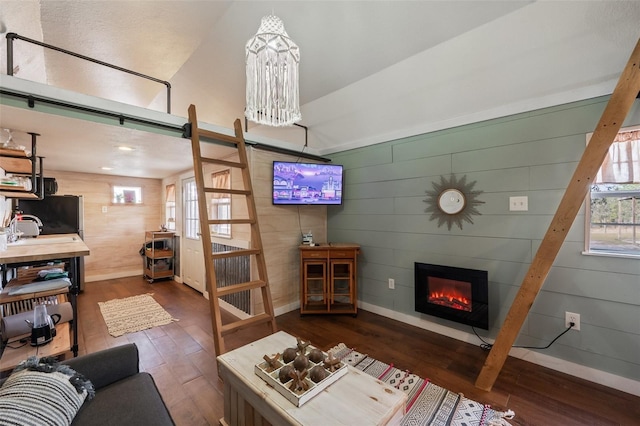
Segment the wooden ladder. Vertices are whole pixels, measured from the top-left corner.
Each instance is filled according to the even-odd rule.
[[[235,137],[198,128],[198,124],[195,105],[190,105],[188,110],[197,194],[201,237],[205,261],[206,287],[209,294],[213,333],[216,356],[226,352],[224,336],[238,330],[260,324],[270,325],[272,333],[277,331],[266,267],[254,198],[245,143],[242,131],[241,121],[237,119],[234,124]],[[264,312],[246,318],[223,324],[220,309],[219,297],[259,288],[261,289]],[[213,260],[239,256],[251,256],[255,261],[258,275],[257,279],[218,288]],[[218,252],[213,253],[210,226],[218,224],[249,224],[251,229],[251,243],[249,249]],[[248,214],[246,218],[209,219],[207,194],[224,194],[245,196]],[[241,170],[244,190],[236,189],[216,188],[205,185],[203,166],[206,164],[220,165]],[[235,162],[219,159],[201,157],[201,137],[215,143],[237,148],[239,161]]]

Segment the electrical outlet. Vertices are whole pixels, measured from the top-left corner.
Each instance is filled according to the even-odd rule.
[[[512,211],[528,211],[528,197],[526,196],[515,196],[513,197],[509,197],[509,210]]]
[[[389,290],[390,289],[395,289],[395,280],[393,278],[389,278],[388,281]]]
[[[580,331],[580,314],[569,312],[565,312],[565,327],[570,327],[570,323],[575,323],[571,330]]]
[[[108,209],[108,207],[106,206],[102,206],[102,213],[107,213]]]

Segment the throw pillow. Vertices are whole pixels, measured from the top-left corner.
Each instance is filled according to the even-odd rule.
[[[56,362],[54,358],[47,357],[39,359],[35,357],[30,357],[15,368],[0,389],[0,425],[31,425],[35,426],[50,425],[70,425],[86,398],[92,399],[95,394],[95,389],[89,380],[69,367]]]

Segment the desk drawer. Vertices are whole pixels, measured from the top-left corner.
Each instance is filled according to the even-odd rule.
[[[356,255],[356,251],[352,249],[337,250],[335,249],[331,251],[331,258],[349,258],[353,259]]]
[[[324,259],[328,258],[328,250],[307,250],[303,249],[302,251],[301,249],[301,254],[302,258],[307,259]]]

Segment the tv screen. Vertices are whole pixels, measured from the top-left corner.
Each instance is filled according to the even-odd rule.
[[[273,161],[273,186],[272,190],[273,204],[278,205],[342,205],[343,173],[342,165]]]

